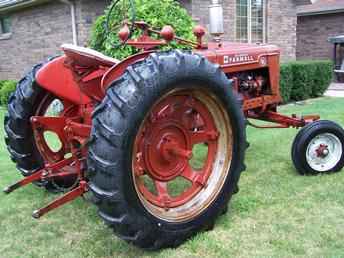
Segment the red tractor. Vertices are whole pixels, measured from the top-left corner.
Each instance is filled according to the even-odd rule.
[[[246,124],[261,128],[303,128],[296,137],[292,149],[292,159],[298,172],[302,174],[329,173],[339,171],[344,165],[343,147],[344,132],[341,127],[331,121],[320,121],[318,116],[299,117],[282,115],[277,112],[277,107],[281,100],[279,89],[279,49],[273,45],[232,43],[217,41],[204,43],[205,30],[199,26],[194,28],[195,42],[177,37],[169,25],[157,31],[133,16],[118,27],[118,35],[123,44],[138,47],[142,51],[121,61],[102,55],[94,50],[63,44],[64,55],[35,66],[18,84],[16,92],[10,96],[7,115],[5,119],[6,143],[10,156],[24,176],[22,180],[6,188],[5,194],[32,182],[54,192],[65,192],[61,197],[33,213],[33,218],[38,218],[50,211],[90,191],[99,210],[99,214],[119,237],[142,248],[155,249],[177,246],[199,231],[211,229],[217,217],[225,212],[232,195],[238,191],[238,183],[241,173],[245,170],[244,159],[248,145],[245,133]],[[191,47],[190,51],[157,51],[157,47],[165,45],[174,40]],[[59,140],[53,147],[49,141],[49,134],[55,134]],[[255,125],[248,120],[268,121],[266,125]],[[203,154],[202,162],[193,159],[197,152]],[[134,30],[141,33],[136,39],[131,38]],[[117,8],[118,0],[113,5],[112,11]]]

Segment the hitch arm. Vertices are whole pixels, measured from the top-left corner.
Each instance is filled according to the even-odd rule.
[[[262,128],[260,129],[269,128],[287,128],[291,127],[298,128],[303,127],[309,123],[319,120],[321,118],[317,115],[313,115],[298,117],[295,115],[290,116],[271,111],[267,111],[263,113],[258,113],[250,112],[248,113],[247,118],[270,122],[270,123],[274,123],[276,125],[256,125],[250,122],[248,124],[256,128]]]
[[[40,179],[41,179],[43,172],[45,172],[45,169],[42,169],[27,177],[5,188],[3,191],[6,194],[8,194],[14,191],[19,188],[31,183]]]
[[[19,181],[7,187],[3,190],[5,194],[8,194],[19,188],[38,180],[43,179],[49,175],[49,171],[51,170],[52,171],[60,169],[72,163],[74,159],[72,156],[71,158],[65,159],[56,163],[52,165],[47,166],[44,168],[40,170],[35,172],[31,175],[26,177]]]
[[[80,181],[79,186],[69,192],[68,192],[57,199],[53,201],[46,206],[40,209],[33,212],[32,217],[36,219],[40,218],[41,217],[50,211],[55,209],[77,198],[81,196],[86,192],[88,191],[88,186],[86,181]]]

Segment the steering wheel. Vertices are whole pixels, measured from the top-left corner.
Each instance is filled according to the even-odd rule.
[[[134,0],[115,0],[111,6],[108,13],[106,21],[106,32],[108,37],[110,36],[114,39],[111,43],[114,48],[118,48],[126,44],[127,41],[131,36],[134,30],[134,24],[136,16]],[[129,35],[125,41],[121,41],[118,36],[119,30],[127,23],[129,30]],[[116,18],[116,20],[120,20],[122,22],[115,22],[111,25],[111,20],[112,16]]]

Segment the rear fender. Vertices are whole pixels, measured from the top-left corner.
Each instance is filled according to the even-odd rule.
[[[154,51],[147,51],[143,52],[130,56],[119,63],[115,65],[108,70],[103,77],[101,84],[101,88],[104,94],[109,86],[111,85],[113,81],[117,79],[124,74],[124,73],[128,66],[139,61],[144,59],[149,55],[152,53],[157,52],[153,50]]]
[[[65,99],[75,104],[79,105],[83,105],[91,102],[90,98],[82,92],[79,86],[75,80],[72,72],[65,64],[66,56],[62,56],[53,60],[46,64],[40,69],[36,75],[36,82],[43,88],[52,93],[61,99]]]

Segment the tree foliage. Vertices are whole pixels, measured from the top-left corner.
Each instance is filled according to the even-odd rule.
[[[6,80],[4,81],[0,81],[0,104],[2,105],[6,105],[8,104],[8,100],[11,93],[15,91],[17,82],[12,80]]]
[[[191,17],[184,8],[180,6],[179,2],[172,0],[133,0],[135,5],[136,21],[145,21],[154,28],[160,29],[165,25],[169,25],[173,27],[178,36],[188,39],[194,39],[192,31],[194,24]],[[119,41],[116,30],[114,33],[106,34],[106,18],[109,12],[110,5],[106,10],[104,15],[100,16],[95,23],[92,30],[90,43],[90,47],[112,57],[121,59],[138,52],[138,49],[128,46],[122,47],[118,49],[114,49],[112,43],[118,43]],[[110,24],[113,26],[122,22],[122,16],[115,12],[111,15]],[[187,48],[183,45],[178,44],[175,42],[171,42],[169,46],[165,46],[164,49],[177,48]],[[137,30],[133,35],[133,38],[139,34]]]

